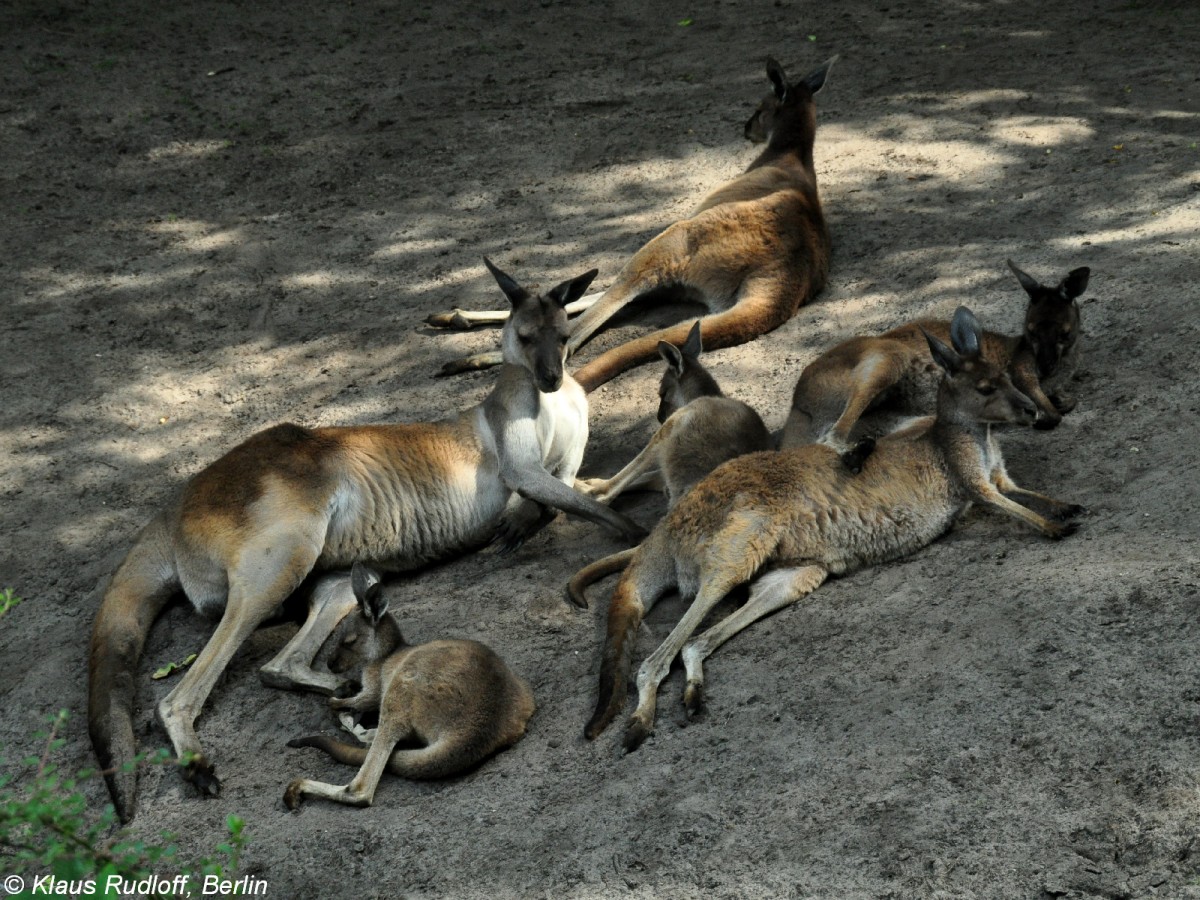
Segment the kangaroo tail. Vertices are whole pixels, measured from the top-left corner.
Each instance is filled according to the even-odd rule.
[[[425,747],[395,749],[388,758],[387,771],[404,778],[416,780],[430,780],[449,777],[462,772],[482,761],[485,757],[498,748],[487,741],[453,735],[444,735]],[[341,764],[360,766],[366,761],[371,748],[351,745],[328,735],[314,735],[290,740],[286,746],[295,748],[310,747],[321,750]]]
[[[774,329],[788,320],[799,304],[773,303],[765,292],[744,297],[732,307],[719,313],[702,316],[700,320],[702,344],[706,351],[741,344]],[[579,368],[572,376],[589,393],[629,369],[658,358],[658,345],[662,340],[680,347],[687,339],[694,322],[689,321],[655,331],[608,350]]]
[[[117,813],[122,822],[130,822],[136,810],[136,772],[133,766],[136,750],[133,728],[133,708],[136,691],[136,671],[147,636],[154,621],[179,587],[179,579],[173,562],[165,551],[165,527],[161,518],[151,523],[141,534],[110,582],[95,620],[90,646],[88,716],[89,734]]]
[[[637,547],[629,548],[595,561],[579,570],[568,582],[567,591],[570,599],[577,607],[585,609],[589,606],[584,589],[598,580],[616,572],[623,570],[636,551]]]
[[[590,740],[598,736],[613,720],[624,704],[626,696],[636,635],[646,608],[637,595],[633,569],[627,569],[617,586],[610,603],[606,639],[601,667],[597,707],[585,729],[585,736]]]

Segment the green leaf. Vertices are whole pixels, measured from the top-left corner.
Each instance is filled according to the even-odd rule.
[[[687,27],[692,25],[694,20],[689,17],[681,20],[677,23],[680,27]]]

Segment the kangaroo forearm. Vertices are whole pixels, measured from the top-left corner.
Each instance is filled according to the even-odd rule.
[[[593,499],[578,492],[544,472],[534,473],[512,473],[502,476],[506,484],[523,498],[579,516],[593,522],[610,527],[621,534],[640,530],[638,526],[626,517],[612,510]]]

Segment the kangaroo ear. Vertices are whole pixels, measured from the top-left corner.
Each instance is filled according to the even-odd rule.
[[[838,59],[837,54],[829,59],[817,69],[807,74],[801,79],[808,88],[811,94],[815,95],[821,90],[825,83],[828,74],[834,62]]]
[[[575,278],[561,283],[548,292],[546,296],[553,300],[561,306],[565,306],[569,303],[580,298],[584,292],[598,274],[598,269],[593,269]]]
[[[514,306],[529,296],[528,291],[520,285],[516,281],[499,269],[485,256],[483,260],[486,266],[491,273],[506,296]]]
[[[775,95],[778,101],[782,102],[785,98],[788,92],[789,87],[785,73],[781,65],[773,57],[768,57],[766,61],[766,72],[773,85]]]
[[[354,562],[351,573],[351,585],[362,615],[373,625],[378,625],[388,607],[388,601],[383,597],[381,577],[375,570],[359,562]]]
[[[1082,294],[1086,289],[1090,275],[1090,267],[1080,267],[1071,271],[1059,285],[1059,291],[1067,300],[1073,300]]]
[[[1007,259],[1007,264],[1025,291],[1032,297],[1041,289],[1040,283],[1031,276],[1017,267],[1011,259]]]
[[[958,372],[962,365],[962,360],[954,350],[922,328],[920,329],[926,339],[933,359],[943,370],[952,375]]]
[[[690,331],[682,349],[683,354],[690,359],[694,360],[699,357],[703,349],[702,345],[701,326],[699,318],[694,324]]]
[[[674,370],[677,375],[682,375],[684,368],[684,359],[680,349],[665,341],[659,341],[658,345],[658,351],[660,355]]]
[[[982,328],[971,310],[961,305],[956,311],[951,324],[951,341],[953,348],[959,356],[974,357],[980,355],[982,339]]]

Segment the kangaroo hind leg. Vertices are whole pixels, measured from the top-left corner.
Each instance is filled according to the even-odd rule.
[[[393,721],[381,721],[376,737],[368,749],[357,748],[323,736],[297,739],[288,743],[294,747],[310,746],[324,750],[340,762],[347,763],[362,762],[359,771],[348,784],[340,786],[308,779],[295,779],[286,789],[283,802],[291,810],[297,810],[305,797],[316,797],[352,806],[365,807],[372,804],[375,791],[384,771],[388,768],[393,750],[398,742],[412,732],[407,722]]]
[[[285,598],[294,591],[316,562],[321,548],[320,539],[297,541],[289,535],[294,546],[290,554],[280,554],[277,534],[264,536],[260,546],[249,546],[243,549],[236,569],[230,572],[230,585],[224,613],[216,629],[194,663],[189,667],[178,685],[158,705],[158,716],[171,741],[175,754],[187,763],[182,774],[203,793],[213,796],[219,793],[220,785],[195,733],[194,723],[208,697],[237,650],[260,623],[268,618]]]
[[[684,694],[684,704],[688,714],[693,715],[700,711],[703,705],[703,661],[726,641],[756,621],[795,602],[818,588],[828,576],[827,570],[817,564],[790,568],[776,569],[758,578],[751,586],[749,600],[740,608],[685,647],[682,654],[688,683]]]

